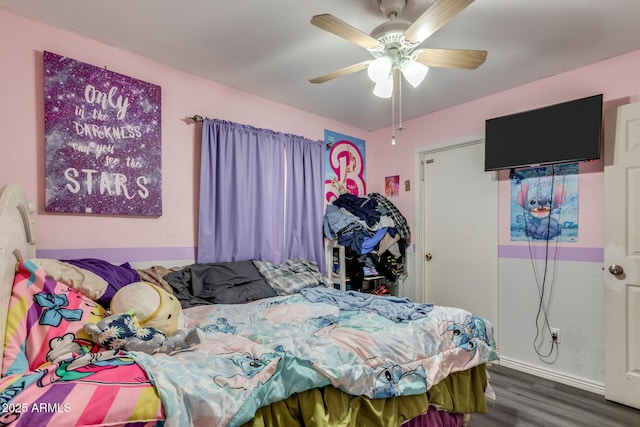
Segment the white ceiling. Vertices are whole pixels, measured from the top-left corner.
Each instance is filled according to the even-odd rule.
[[[367,33],[386,20],[377,8],[378,0],[134,0],[0,0],[0,7],[34,20],[44,22],[242,90],[366,130],[377,130],[391,125],[391,101],[372,95],[373,84],[363,71],[320,84],[312,84],[307,80],[371,58],[366,50],[310,24],[312,15],[328,13]],[[407,120],[640,48],[640,0],[476,0],[423,43],[419,47],[488,50],[487,61],[474,71],[439,68],[432,68],[424,82],[416,90],[404,83],[402,93],[402,120]],[[433,0],[409,0],[401,18],[413,21],[431,4]]]

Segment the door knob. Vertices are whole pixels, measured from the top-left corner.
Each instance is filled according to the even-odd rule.
[[[430,261],[432,259],[432,255],[431,253],[427,253],[425,256],[426,261]]]
[[[610,273],[616,276],[623,274],[624,270],[622,266],[614,264],[611,264],[608,269]]]

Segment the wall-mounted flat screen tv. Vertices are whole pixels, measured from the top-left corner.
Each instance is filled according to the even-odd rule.
[[[485,135],[485,171],[505,169],[512,169],[531,166],[592,160],[600,158],[602,133],[603,94],[591,96],[527,111],[486,120]]]

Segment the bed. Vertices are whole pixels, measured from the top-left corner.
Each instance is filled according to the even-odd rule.
[[[200,344],[168,355],[103,349],[83,332],[83,325],[100,320],[110,313],[84,287],[87,275],[83,273],[61,278],[46,270],[36,257],[35,225],[31,214],[33,210],[20,185],[5,185],[0,191],[0,326],[2,349],[2,377],[0,381],[0,425],[21,426],[192,426],[404,426],[408,427],[459,426],[468,424],[470,414],[487,412],[486,398],[491,394],[486,365],[497,359],[492,326],[488,321],[459,308],[417,304],[401,298],[345,292],[318,284],[284,294],[260,298],[240,304],[200,304],[183,310],[187,327],[200,329],[204,338]]]

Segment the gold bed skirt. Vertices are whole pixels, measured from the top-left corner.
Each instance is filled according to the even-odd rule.
[[[453,374],[431,388],[426,394],[379,399],[371,399],[361,396],[351,396],[331,386],[310,390],[296,394],[284,400],[259,409],[253,419],[242,426],[244,427],[313,426],[344,427],[375,426],[398,426],[403,422],[418,416],[427,411],[429,404],[435,404],[441,409],[456,413],[487,413],[487,407],[484,393],[487,385],[486,364]]]

